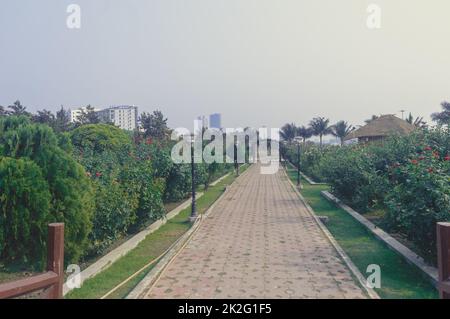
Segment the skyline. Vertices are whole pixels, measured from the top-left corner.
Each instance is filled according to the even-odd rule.
[[[71,30],[66,27],[68,1],[45,0],[38,3],[28,0],[17,3],[11,0],[4,3],[0,12],[0,42],[5,49],[0,51],[0,105],[8,106],[18,99],[33,112],[44,107],[53,111],[63,105],[67,108],[86,105],[101,106],[127,104],[138,105],[142,113],[159,109],[167,116],[171,127],[192,126],[192,121],[200,114],[222,113],[224,126],[232,127],[259,126],[280,127],[287,122],[306,124],[315,116],[329,117],[332,121],[345,120],[354,125],[360,125],[373,114],[395,114],[401,118],[401,108],[430,122],[429,114],[440,110],[440,102],[450,99],[450,83],[446,79],[450,71],[450,45],[446,39],[450,33],[445,21],[450,4],[444,1],[436,1],[433,6],[417,1],[376,1],[382,10],[381,29],[371,30],[366,27],[367,7],[372,2],[350,0],[338,3],[329,0],[297,2],[289,0],[282,3],[267,0],[246,2],[193,0],[182,4],[175,0],[163,1],[134,0],[124,4],[117,0],[77,1],[82,10],[80,30]]]

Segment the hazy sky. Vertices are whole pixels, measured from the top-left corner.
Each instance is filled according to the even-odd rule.
[[[388,0],[382,1],[344,0],[41,0],[0,0],[0,105],[6,106],[18,99],[32,111],[43,108],[54,110],[61,104],[68,107],[90,104],[101,107],[113,104],[137,104],[142,112],[160,108],[168,118],[171,126],[189,126],[196,115],[222,112],[225,126],[237,127],[266,125],[276,127],[290,121],[305,125],[313,116],[326,116],[335,121],[343,119],[359,125],[372,114],[397,113],[402,108],[424,117],[439,109],[440,101],[450,99],[450,0]],[[67,6],[74,2],[81,6],[81,30],[73,30],[66,28]],[[381,7],[381,29],[368,29],[366,9],[371,2]]]

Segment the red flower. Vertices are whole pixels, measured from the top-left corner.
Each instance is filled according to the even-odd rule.
[[[448,155],[444,157],[445,162],[446,161],[450,161],[450,155]]]
[[[426,170],[430,173],[434,172],[433,171],[433,167],[432,169],[431,167]]]
[[[153,143],[153,139],[151,138],[147,138],[146,141],[146,145],[152,145]]]
[[[415,160],[411,160],[410,162],[415,165],[419,164],[418,163],[418,161],[414,159]]]
[[[423,149],[426,151],[431,151],[432,149],[432,147],[428,146]]]
[[[96,177],[100,177],[103,175],[99,172],[97,172],[96,175]]]

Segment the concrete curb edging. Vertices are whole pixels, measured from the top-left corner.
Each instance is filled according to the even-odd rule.
[[[293,184],[285,169],[284,171],[285,175],[293,189],[305,206],[308,212],[312,216],[319,227],[333,246],[339,255],[351,272],[356,278],[360,285],[371,299],[381,299],[377,293],[374,289],[370,288],[366,285],[366,279],[359,270],[342,248],[337,242],[329,231],[323,223],[317,216],[312,208],[307,202],[303,195],[298,191],[297,187]]]
[[[233,183],[229,185],[221,195],[208,209],[194,224],[179,240],[155,266],[139,283],[126,297],[125,299],[137,299],[144,298],[151,288],[152,284],[156,281],[169,263],[175,258],[178,253],[184,246],[189,240],[195,231],[200,227],[200,223],[202,219],[207,218],[213,211],[215,207],[219,200],[229,192],[234,186],[241,176],[245,176],[249,170],[250,166],[249,166],[242,175],[239,176]]]
[[[438,286],[438,272],[437,268],[431,266],[426,263],[424,259],[402,244],[380,228],[375,225],[360,214],[348,206],[342,203],[342,201],[327,191],[322,191],[321,193],[327,200],[332,202],[349,214],[374,234],[376,238],[380,240],[390,248],[405,258],[407,262],[416,266],[424,273],[434,286]]]
[[[156,221],[140,232],[135,235],[119,246],[97,260],[97,261],[90,265],[80,273],[81,285],[82,286],[84,282],[110,267],[115,262],[130,251],[137,247],[139,243],[143,241],[146,237],[156,231],[170,220],[176,216],[183,210],[187,208],[191,205],[191,199],[188,199],[169,212],[161,219]],[[210,186],[215,186],[229,176],[232,173],[228,173],[210,184]],[[75,288],[69,288],[66,281],[63,287],[63,295],[65,295]],[[197,199],[202,197],[204,193],[197,193]]]
[[[300,174],[309,184],[314,185],[327,185],[327,183],[316,182],[312,180],[312,179],[302,172],[300,170]],[[286,161],[290,164],[295,168],[297,167],[292,163],[293,162],[288,161]]]

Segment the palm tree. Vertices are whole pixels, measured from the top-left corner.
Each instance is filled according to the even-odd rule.
[[[356,128],[344,121],[340,121],[331,127],[331,134],[340,139],[341,146],[343,146],[345,137],[355,129]]]
[[[291,143],[295,138],[297,134],[297,129],[294,123],[288,123],[283,126],[280,131],[280,135],[283,140],[289,143]]]
[[[322,148],[322,144],[323,144],[322,140],[324,135],[327,135],[331,133],[331,128],[329,125],[329,119],[327,119],[323,117],[318,117],[314,119],[310,122],[310,126],[314,136],[319,136],[320,142],[320,148]]]
[[[303,144],[306,144],[306,140],[311,137],[312,137],[313,133],[311,129],[304,126],[302,126],[297,128],[297,136],[301,137],[303,140]]]
[[[433,113],[431,116],[433,121],[437,122],[440,125],[450,125],[450,103],[445,101],[441,103],[441,106],[443,110],[442,112]]]
[[[409,115],[406,120],[408,123],[413,125],[418,128],[426,128],[427,126],[426,120],[425,122],[423,118],[424,117],[418,117],[414,118],[414,117],[410,112]]]
[[[26,111],[26,107],[22,105],[20,101],[18,100],[14,102],[13,105],[8,106],[9,110],[10,108],[11,110],[9,113],[9,114],[18,116],[23,115],[29,116],[31,115],[30,113]]]

